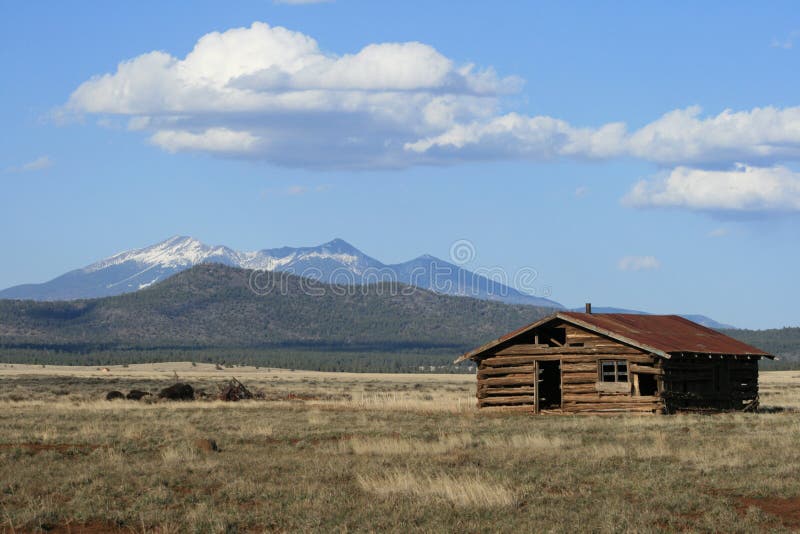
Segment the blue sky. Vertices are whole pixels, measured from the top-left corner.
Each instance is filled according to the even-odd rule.
[[[540,273],[534,290],[573,307],[585,302],[661,312],[701,313],[734,325],[763,328],[797,324],[800,216],[800,12],[793,2],[547,3],[497,2],[360,2],[344,0],[296,5],[268,2],[114,2],[49,3],[4,1],[0,7],[3,141],[0,145],[1,287],[46,280],[124,249],[145,246],[179,233],[244,250],[318,244],[339,236],[384,262],[403,261],[427,252],[447,259],[452,242],[468,238],[478,252],[472,267],[534,268]]]

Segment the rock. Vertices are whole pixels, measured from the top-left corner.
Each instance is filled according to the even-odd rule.
[[[106,400],[110,401],[119,399],[123,399],[126,397],[125,396],[122,392],[118,391],[109,391],[106,396]]]
[[[158,397],[170,400],[194,400],[194,389],[189,384],[183,383],[177,383],[173,385],[163,389],[159,393]]]

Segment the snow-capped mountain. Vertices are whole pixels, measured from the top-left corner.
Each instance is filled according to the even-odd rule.
[[[461,295],[512,303],[561,308],[559,303],[527,294],[443,260],[427,255],[397,265],[388,265],[368,256],[343,240],[337,239],[316,247],[266,249],[253,252],[240,252],[224,246],[210,246],[190,237],[176,236],[149,247],[123,252],[40,284],[25,284],[0,291],[0,299],[65,300],[110,296],[142,289],[200,263],[212,262],[249,269],[281,271],[342,285],[394,281],[452,295]]]

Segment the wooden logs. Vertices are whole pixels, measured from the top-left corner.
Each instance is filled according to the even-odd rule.
[[[522,395],[536,395],[536,387],[523,386],[522,387],[508,388],[484,387],[478,389],[478,398],[482,398],[490,396],[499,396]]]
[[[548,347],[544,348],[539,345],[512,345],[499,350],[494,354],[498,356],[529,355],[543,356],[559,354],[565,355],[623,354],[630,355],[643,355],[643,351],[621,345],[610,345],[602,347]]]
[[[509,405],[505,406],[480,406],[483,413],[505,413],[509,412],[534,413],[534,407],[531,405]]]
[[[508,356],[491,356],[481,360],[480,363],[481,368],[498,367],[517,365],[531,365],[537,361],[561,361],[564,368],[566,363],[595,363],[599,360],[626,360],[630,363],[653,363],[653,357],[645,354],[625,354],[618,352],[598,353],[594,352],[584,353],[556,353],[542,354],[538,355],[532,354]],[[565,347],[571,351],[582,350],[574,347]]]
[[[663,369],[643,365],[635,364],[630,364],[630,373],[646,374],[659,375],[663,375],[664,373]]]
[[[596,394],[566,394],[562,396],[562,400],[565,404],[569,402],[576,403],[584,403],[621,404],[634,403],[632,404],[652,403],[656,403],[660,402],[660,398],[656,396],[630,396],[622,397],[614,395],[608,396],[604,396]]]
[[[632,390],[632,385],[628,382],[598,382],[595,383],[595,388],[598,393],[615,394],[626,394],[630,395]]]
[[[493,396],[479,399],[479,406],[490,405],[501,405],[524,404],[528,404],[533,405],[535,402],[535,396],[499,396],[495,397]]]
[[[505,375],[519,373],[535,373],[535,365],[521,365],[519,366],[513,366],[493,368],[482,368],[477,371],[477,375],[479,379],[488,377]]]
[[[478,386],[513,386],[534,385],[538,379],[537,375],[533,374],[520,374],[515,376],[495,377],[486,378],[478,381]]]
[[[591,372],[597,375],[598,368],[598,364],[596,360],[584,363],[582,362],[578,362],[574,363],[570,362],[565,363],[562,367],[562,372],[564,373],[587,372]]]
[[[595,383],[578,383],[576,384],[562,384],[562,394],[573,393],[573,394],[588,393],[597,393],[596,390]]]
[[[594,384],[597,380],[597,372],[595,371],[593,372],[567,373],[562,373],[562,384],[585,383],[590,383]]]
[[[664,409],[660,403],[645,403],[641,404],[633,403],[618,403],[614,404],[608,403],[565,403],[562,404],[562,410],[565,412],[653,412]]]

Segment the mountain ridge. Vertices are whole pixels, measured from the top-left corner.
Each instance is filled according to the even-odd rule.
[[[437,294],[420,288],[384,282],[360,286],[335,286],[278,272],[254,271],[205,262],[140,291],[95,299],[44,302],[0,299],[0,361],[51,364],[102,365],[151,361],[230,361],[278,367],[326,370],[416,371],[420,368],[455,371],[451,364],[456,355],[554,312],[552,308],[507,304],[477,299]],[[800,327],[769,331],[726,330],[727,334],[784,357],[778,364],[788,368],[797,364]],[[254,291],[252,273],[260,273],[270,291]]]
[[[140,291],[95,299],[42,302],[14,300],[0,301],[0,345],[7,347],[34,347],[73,350],[136,346],[157,347],[275,347],[298,346],[334,348],[384,348],[411,347],[419,349],[447,349],[456,354],[463,349],[549,314],[552,308],[517,305],[437,294],[420,288],[387,283],[366,285],[348,292],[320,282],[275,272],[263,272],[273,290],[266,292],[253,291],[251,276],[254,271],[212,263],[203,263]]]
[[[121,252],[81,268],[70,271],[47,282],[14,286],[0,291],[0,299],[65,300],[111,296],[137,291],[201,263],[215,263],[247,269],[287,272],[336,284],[360,284],[383,280],[413,285],[444,294],[461,295],[509,303],[564,308],[560,303],[544,298],[530,295],[428,254],[398,264],[385,264],[369,256],[339,237],[315,247],[283,247],[244,252],[220,245],[210,246],[188,236],[174,236],[151,246]]]
[[[23,284],[0,290],[0,299],[54,301],[106,297],[138,291],[201,263],[217,263],[238,268],[285,272],[339,285],[357,285],[384,281],[401,283],[426,289],[442,294],[465,296],[513,304],[521,304],[563,309],[563,305],[552,300],[523,293],[509,286],[428,254],[423,254],[405,262],[386,264],[364,253],[343,239],[337,238],[316,246],[267,248],[254,251],[239,251],[223,245],[208,245],[190,236],[176,235],[153,245],[121,252],[39,284]],[[736,328],[699,314],[679,314],[710,328],[729,329]],[[650,314],[644,311],[595,306],[595,312]]]

